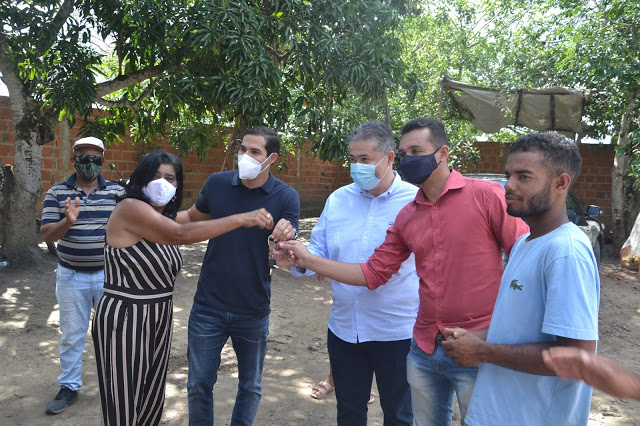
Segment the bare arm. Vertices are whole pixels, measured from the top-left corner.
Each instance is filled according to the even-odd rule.
[[[350,263],[335,261],[311,254],[303,243],[296,241],[286,241],[278,244],[280,250],[287,250],[290,259],[298,267],[312,270],[316,273],[343,283],[358,286],[368,286],[364,274],[360,265],[355,263]]]
[[[195,222],[202,221],[210,219],[210,215],[199,211],[194,204],[187,210],[178,212],[176,219],[176,223],[182,224],[190,222]]]
[[[250,227],[273,228],[273,220],[265,209],[259,209],[254,211],[228,216],[223,218],[192,222],[180,224],[162,215],[146,203],[135,199],[127,199],[120,202],[112,214],[107,229],[107,235],[108,243],[114,247],[123,247],[128,246],[142,239],[161,244],[177,245],[194,243],[211,239],[240,227]]]
[[[554,347],[544,351],[542,354],[545,365],[553,371],[560,377],[577,380],[581,380],[615,397],[640,400],[640,376],[629,371],[611,359],[588,352],[579,348],[561,347]]]
[[[68,196],[65,202],[65,217],[58,222],[46,224],[41,226],[40,231],[42,233],[44,241],[50,243],[58,240],[65,236],[77,219],[79,212],[79,207],[80,197],[76,197],[72,202]]]
[[[543,361],[542,356],[543,350],[556,346],[562,346],[580,348],[588,351],[595,352],[596,342],[558,337],[556,342],[534,343],[511,345],[492,344],[482,340],[467,330],[457,328],[443,330],[448,337],[446,341],[442,343],[447,355],[455,362],[464,366],[473,366],[482,363],[490,363],[514,370],[541,375],[555,375],[554,371],[548,368]]]

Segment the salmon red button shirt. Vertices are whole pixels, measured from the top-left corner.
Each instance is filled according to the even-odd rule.
[[[387,282],[411,253],[415,254],[417,272],[419,279],[419,291],[420,305],[413,333],[414,340],[425,353],[432,354],[435,346],[435,338],[438,332],[451,327],[460,327],[471,331],[488,328],[503,272],[502,248],[508,256],[517,239],[529,231],[528,227],[521,219],[507,215],[504,189],[497,183],[463,176],[453,169],[440,196],[433,204],[420,189],[414,199],[400,211],[393,226],[389,228],[384,243],[378,247],[366,263],[361,264],[369,289],[375,289]]]

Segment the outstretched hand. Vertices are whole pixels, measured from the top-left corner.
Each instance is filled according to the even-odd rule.
[[[295,265],[292,259],[293,255],[288,253],[288,251],[279,248],[279,245],[276,244],[274,248],[272,253],[278,267],[283,268],[288,268]]]
[[[256,210],[242,214],[242,218],[244,222],[244,227],[250,227],[257,226],[261,228],[267,229],[271,229],[274,227],[273,218],[271,214],[264,208],[261,208]]]
[[[284,256],[297,267],[306,268],[305,260],[309,258],[311,254],[303,243],[295,240],[289,241],[283,241],[277,244],[277,251],[283,251],[282,255]]]

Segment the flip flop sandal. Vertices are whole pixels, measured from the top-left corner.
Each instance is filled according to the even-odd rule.
[[[315,399],[321,399],[325,397],[326,395],[334,390],[334,386],[324,380],[320,382],[311,390],[311,397]]]

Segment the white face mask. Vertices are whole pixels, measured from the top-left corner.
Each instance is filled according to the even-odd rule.
[[[270,159],[271,155],[268,156],[266,160],[262,163],[260,163],[249,155],[241,154],[238,157],[238,162],[239,178],[249,180],[255,179],[259,174],[263,172],[262,165]]]
[[[144,187],[142,189],[142,194],[149,199],[149,203],[153,206],[164,206],[168,204],[174,196],[176,192],[176,188],[164,178],[160,178],[150,182]]]

